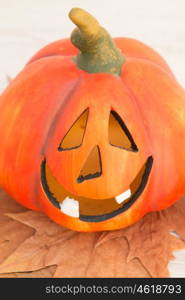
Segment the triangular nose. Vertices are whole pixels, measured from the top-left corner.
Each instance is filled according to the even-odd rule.
[[[102,172],[100,150],[98,146],[95,146],[90,153],[83,167],[77,180],[78,183],[82,183],[83,181],[95,178],[101,176]]]

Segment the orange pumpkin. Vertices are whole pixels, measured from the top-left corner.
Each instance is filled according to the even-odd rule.
[[[185,191],[184,153],[185,143],[185,92],[178,84],[166,63],[157,53],[147,46],[133,39],[123,38],[112,39],[93,17],[82,9],[71,9],[69,16],[77,26],[71,37],[71,41],[67,39],[55,42],[40,50],[10,84],[0,97],[0,129],[1,143],[0,166],[0,185],[14,198],[26,207],[43,212],[56,222],[77,231],[95,231],[119,229],[132,224],[149,212],[164,209],[173,204]]]

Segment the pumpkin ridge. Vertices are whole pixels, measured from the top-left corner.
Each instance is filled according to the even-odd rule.
[[[45,153],[45,149],[48,143],[48,139],[49,140],[51,136],[52,138],[52,133],[54,130],[56,126],[57,121],[59,118],[62,110],[68,100],[72,97],[75,92],[81,81],[81,77],[77,78],[73,86],[67,94],[64,101],[63,102],[59,109],[56,111],[55,116],[54,116],[50,126],[43,146],[42,145],[41,152],[39,152],[43,155]]]
[[[174,75],[167,70],[162,66],[160,65],[156,62],[152,60],[147,58],[143,58],[131,56],[127,56],[127,63],[129,63],[131,61],[142,62],[150,64],[155,67],[159,69],[159,70],[167,75],[171,78],[175,80],[176,82],[176,79]],[[122,73],[124,71],[123,69]]]
[[[145,118],[143,114],[142,113],[142,108],[141,108],[139,104],[138,106],[138,102],[135,96],[130,88],[126,83],[123,78],[122,78],[121,82],[128,92],[131,99],[133,99],[134,102],[139,112],[139,113],[143,120],[145,120]],[[150,136],[149,130],[147,126],[146,122],[143,122],[143,125],[149,141],[151,139]]]

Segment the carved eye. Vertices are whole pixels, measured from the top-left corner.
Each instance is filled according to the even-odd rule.
[[[72,126],[64,137],[62,141],[59,146],[58,150],[61,151],[70,150],[75,149],[81,146],[83,141],[84,136],[87,122],[88,117],[89,109],[86,109],[80,116],[73,124]]]
[[[109,122],[109,143],[113,146],[127,150],[136,152],[138,149],[128,129],[125,124],[121,118],[116,112],[112,110],[110,113]]]

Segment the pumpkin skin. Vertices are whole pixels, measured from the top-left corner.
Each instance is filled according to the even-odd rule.
[[[0,128],[1,144],[0,167],[0,185],[15,199],[23,205],[31,209],[44,212],[57,223],[78,231],[92,231],[113,230],[129,226],[144,216],[147,212],[163,210],[173,204],[185,191],[185,174],[183,166],[185,159],[184,151],[185,143],[185,94],[183,89],[176,81],[166,62],[157,53],[147,46],[135,40],[126,38],[115,38],[115,43],[125,57],[120,76],[106,73],[89,73],[78,68],[73,58],[79,52],[68,39],[58,41],[41,49],[10,84],[2,94],[0,100]],[[96,222],[83,220],[73,217],[61,212],[49,199],[42,183],[41,165],[45,162],[59,185],[75,197],[84,197],[94,202],[115,197],[127,190],[140,170],[147,162],[152,157],[152,164],[145,187],[135,202],[122,212],[110,218]],[[126,125],[139,151],[128,151],[111,145],[108,136],[109,117],[112,110],[118,113]],[[58,151],[59,145],[72,125],[87,108],[88,117],[82,144],[78,148],[66,151]],[[80,171],[91,151],[97,144],[101,154],[102,173],[99,177],[87,180],[80,184],[76,181]]]

